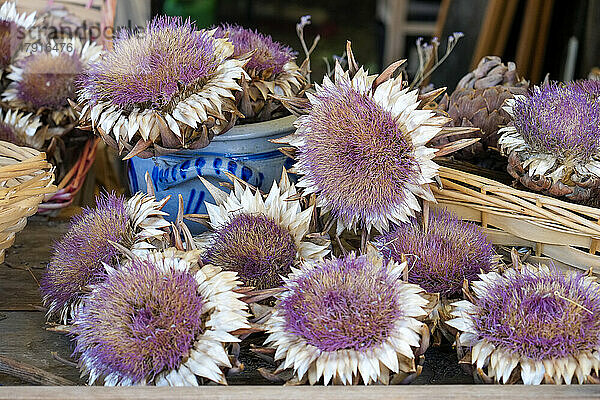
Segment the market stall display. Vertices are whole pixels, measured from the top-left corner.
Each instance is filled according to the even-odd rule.
[[[130,194],[97,191],[95,207],[73,208],[70,225],[44,219],[23,237],[0,272],[0,288],[11,287],[10,310],[44,311],[44,318],[18,317],[29,324],[22,334],[54,335],[52,358],[68,369],[68,380],[44,369],[48,360],[32,366],[5,356],[0,342],[0,373],[36,384],[86,384],[92,386],[206,386],[247,384],[376,386],[413,385],[437,379],[436,362],[448,371],[443,383],[551,385],[600,384],[600,289],[594,267],[600,267],[600,88],[597,80],[529,82],[518,76],[516,65],[488,55],[450,91],[426,84],[429,77],[449,56],[463,34],[451,34],[440,57],[440,40],[417,40],[418,69],[410,72],[402,59],[373,74],[359,62],[350,42],[325,75],[312,83],[310,57],[320,38],[307,45],[303,34],[311,19],[303,16],[295,27],[306,59],[297,64],[298,53],[259,31],[228,23],[202,30],[189,18],[156,16],[142,29],[123,29],[104,47],[87,39],[48,40],[41,52],[5,51],[0,124],[0,261],[35,211],[51,214],[70,205],[93,163],[97,144],[103,140],[127,165]],[[0,7],[0,28],[41,24],[75,27],[82,22],[56,5],[39,14],[19,14],[11,2]],[[13,347],[31,351],[21,338],[3,325],[0,313],[0,335],[7,329]],[[103,3],[102,27],[110,24],[115,1]],[[32,242],[48,232],[53,236],[33,250]],[[35,285],[24,285],[21,273],[31,276]]]

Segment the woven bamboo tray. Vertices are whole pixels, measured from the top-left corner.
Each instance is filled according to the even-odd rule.
[[[52,183],[54,179],[52,165],[46,161],[45,154],[30,148],[20,147],[8,142],[0,141],[0,262],[4,261],[5,250],[13,244],[16,234],[24,228],[27,222],[27,217],[33,215],[46,194],[54,192],[56,188]]]
[[[429,205],[433,208],[446,207],[463,219],[480,223],[490,239],[495,245],[531,247],[534,251],[534,261],[552,260],[557,267],[586,270],[593,266],[596,272],[600,272],[600,209],[570,203],[536,193],[519,190],[487,178],[446,167],[440,167],[439,172],[443,188],[431,186],[438,203]]]

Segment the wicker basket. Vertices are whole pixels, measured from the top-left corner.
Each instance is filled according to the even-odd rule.
[[[43,203],[39,205],[38,213],[42,215],[52,215],[56,213],[61,209],[67,207],[72,204],[75,197],[82,187],[86,177],[95,160],[97,147],[100,139],[96,137],[90,137],[81,152],[76,162],[64,177],[58,185],[57,190],[53,193],[45,196]]]
[[[535,252],[532,262],[552,260],[559,267],[586,270],[592,267],[600,272],[600,226],[600,209],[570,203],[536,193],[519,190],[487,178],[442,166],[439,171],[443,189],[431,185],[438,203],[430,207],[445,207],[454,212],[463,219],[480,223],[493,243],[497,245],[531,247]]]
[[[0,141],[0,263],[4,260],[5,250],[13,244],[16,233],[22,230],[27,222],[27,218],[36,212],[40,203],[46,194],[55,192],[56,188],[52,183],[54,179],[52,165],[46,161],[45,154],[30,148],[20,147],[8,142]]]

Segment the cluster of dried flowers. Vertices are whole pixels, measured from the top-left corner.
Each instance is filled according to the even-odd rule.
[[[237,122],[267,120],[282,115],[285,111],[275,96],[302,97],[308,83],[306,66],[300,67],[295,63],[296,54],[289,48],[274,41],[269,36],[237,26],[223,25],[211,30],[197,29],[194,22],[180,18],[159,16],[152,20],[142,33],[123,30],[115,37],[113,49],[92,65],[81,80],[77,109],[80,114],[80,123],[89,126],[111,146],[120,152],[127,151],[126,159],[133,156],[148,157],[174,152],[180,149],[198,149],[207,146],[214,136],[225,133]]]
[[[171,246],[168,224],[161,209],[168,200],[156,201],[153,196],[139,193],[128,200],[108,193],[97,198],[97,208],[84,210],[83,214],[73,218],[71,228],[54,247],[54,253],[42,279],[40,288],[49,321],[63,324],[61,329],[73,336],[80,367],[90,384],[100,380],[105,385],[197,385],[204,379],[226,384],[223,369],[233,367],[224,345],[240,341],[232,332],[249,327],[245,303],[239,299],[237,274],[201,261],[201,251],[195,250],[183,251]]]
[[[166,223],[159,208],[165,203],[140,193],[128,201],[107,195],[99,199],[97,208],[77,217],[64,239],[58,243],[41,285],[50,318],[59,318],[73,336],[80,367],[90,380],[108,385],[199,385],[205,379],[226,384],[225,371],[238,369],[239,342],[255,332],[267,332],[264,348],[254,349],[274,363],[275,371],[263,371],[264,376],[289,383],[332,384],[410,383],[420,374],[432,332],[453,342],[480,379],[487,382],[538,384],[542,383],[597,382],[600,365],[599,314],[600,287],[589,275],[565,274],[551,268],[519,265],[503,269],[482,229],[436,207],[430,186],[438,181],[436,157],[470,145],[472,139],[430,146],[440,138],[472,131],[449,125],[451,119],[441,115],[432,102],[442,91],[422,93],[395,72],[402,62],[395,63],[379,75],[369,75],[356,61],[349,45],[346,70],[337,62],[332,76],[305,93],[306,101],[293,103],[299,113],[294,134],[279,140],[295,161],[292,172],[300,176],[295,186],[285,172],[266,194],[230,174],[229,194],[200,177],[216,204],[206,203],[208,215],[202,218],[210,231],[193,238],[183,223],[182,206],[175,225]],[[185,146],[200,147],[233,124],[240,107],[257,119],[274,107],[272,93],[288,97],[304,86],[290,50],[255,32],[232,26],[196,31],[192,22],[160,17],[149,24],[144,37],[123,33],[115,43],[115,50],[93,65],[83,82],[81,110],[107,142],[136,154],[156,154]],[[503,136],[499,144],[518,152],[541,137],[536,124],[517,123],[507,134],[528,137],[514,147]],[[581,94],[581,102],[598,102],[597,86],[584,84],[567,89]],[[531,112],[530,100],[513,99],[512,118]],[[560,88],[553,86],[539,91],[545,102]],[[595,153],[592,145],[586,171],[593,171]],[[498,66],[497,75],[510,77],[511,67]],[[258,43],[262,43],[264,52],[248,51]],[[265,67],[265,58],[280,64]],[[428,75],[421,70],[419,81]]]
[[[75,129],[77,118],[69,103],[69,99],[75,99],[77,95],[77,80],[102,53],[102,47],[93,42],[80,40],[77,36],[63,37],[56,31],[47,35],[43,33],[41,25],[59,10],[55,6],[39,14],[34,13],[27,15],[18,13],[14,1],[4,2],[0,10],[0,72],[3,78],[0,89],[1,93],[0,127],[2,139],[18,145],[32,147],[46,152],[49,160],[57,167],[56,172],[59,180],[75,162],[74,156],[85,141],[88,135]],[[69,17],[65,8],[63,17]]]

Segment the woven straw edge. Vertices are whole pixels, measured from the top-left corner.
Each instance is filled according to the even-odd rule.
[[[45,160],[46,154],[27,147],[20,147],[8,142],[0,141],[0,200],[0,263],[4,260],[5,250],[14,243],[15,235],[26,226],[27,218],[36,212],[39,204],[46,194],[56,191],[56,186],[53,185],[54,178],[52,165]]]
[[[532,247],[537,257],[545,256],[561,264],[583,270],[594,267],[600,271],[600,255],[595,254],[600,250],[600,209],[566,202],[545,195],[519,190],[487,178],[446,167],[440,167],[439,173],[443,189],[430,185],[438,203],[432,207],[445,207],[463,219],[480,223],[493,243],[499,245],[522,246]],[[587,249],[588,253],[579,249]]]

